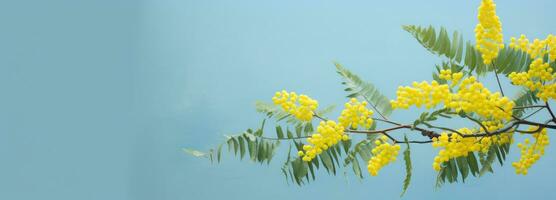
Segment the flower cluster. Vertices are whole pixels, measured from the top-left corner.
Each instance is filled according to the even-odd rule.
[[[425,81],[420,83],[414,82],[412,87],[399,87],[397,93],[397,99],[391,101],[391,105],[395,109],[399,108],[406,109],[413,105],[420,108],[423,104],[427,108],[434,107],[443,102],[445,108],[450,108],[458,112],[463,111],[467,113],[475,113],[487,119],[503,120],[507,120],[511,119],[515,103],[506,97],[502,97],[499,92],[491,93],[482,83],[478,82],[473,75],[458,82],[457,92],[452,93],[449,86],[445,84],[440,84],[433,80],[430,84]],[[452,80],[460,76],[455,73],[449,78]],[[444,71],[443,78],[448,79],[448,75]]]
[[[522,34],[517,40],[514,36],[510,40],[510,48],[517,49],[526,52],[533,58],[541,58],[548,54],[549,56],[549,60],[553,62],[556,61],[556,36],[549,34],[544,40],[534,39],[532,43],[530,43],[528,38]]]
[[[436,81],[432,81],[430,85],[427,81],[420,82],[422,83],[413,82],[412,87],[407,86],[403,87],[403,86],[398,87],[397,93],[397,99],[391,101],[391,105],[393,109],[401,108],[406,109],[413,105],[420,107],[424,105],[427,109],[435,106],[441,103],[448,104],[450,101],[449,93],[450,95],[450,89],[448,85],[444,84],[440,84]]]
[[[476,47],[481,54],[483,59],[484,64],[490,64],[498,55],[499,50],[503,48],[504,46],[503,42],[502,27],[499,17],[496,14],[496,6],[492,0],[483,0],[479,8],[478,17],[479,22],[475,29],[476,43]]]
[[[464,75],[463,72],[458,72],[454,73],[449,69],[445,69],[440,71],[439,78],[451,82],[450,87],[453,87],[459,84],[460,82],[460,81]]]
[[[543,62],[543,58],[537,58],[531,63],[527,72],[522,72],[518,73],[514,72],[510,73],[508,76],[514,85],[518,85],[526,87],[532,91],[538,91],[537,96],[544,101],[546,101],[551,98],[552,99],[556,99],[556,83],[549,83],[556,79],[556,73],[554,73],[552,68],[550,67],[548,63]]]
[[[310,145],[303,145],[303,151],[299,151],[298,154],[300,156],[304,156],[301,158],[305,161],[310,161],[323,151],[326,150],[333,145],[337,144],[341,140],[347,140],[349,139],[348,135],[344,134],[344,127],[341,125],[333,121],[330,120],[326,121],[322,121],[317,128],[317,133],[311,135],[307,140]]]
[[[379,139],[375,140],[375,146],[372,150],[373,157],[368,161],[368,169],[369,173],[373,176],[377,175],[379,170],[384,166],[390,163],[395,161],[397,156],[400,149],[400,146],[396,144],[390,144],[387,140],[389,139],[385,136],[383,136]]]
[[[511,132],[505,133],[499,135],[482,137],[483,138],[473,137],[463,137],[466,135],[470,135],[478,132],[474,129],[462,128],[457,131],[463,135],[455,133],[449,134],[445,132],[442,132],[439,137],[432,138],[433,141],[432,146],[435,148],[442,148],[434,159],[433,165],[433,169],[437,171],[441,170],[441,163],[448,161],[451,159],[463,156],[467,157],[469,153],[481,151],[484,153],[488,152],[491,145],[495,144],[499,145],[509,143],[512,141],[513,135]],[[496,125],[492,129],[496,128],[498,126]],[[489,126],[487,129],[491,129]]]
[[[548,48],[549,60],[553,62],[555,62],[556,60],[556,36],[549,34],[545,40],[547,44]]]
[[[549,145],[549,140],[546,129],[542,129],[537,133],[533,134],[533,139],[534,137],[535,141],[532,145],[527,137],[522,145],[522,143],[518,143],[518,147],[521,151],[521,157],[519,161],[511,163],[515,169],[517,174],[527,175],[528,169],[544,154],[544,150],[547,145]],[[534,131],[539,128],[534,126],[529,128],[530,131]]]
[[[514,38],[516,37],[511,37],[509,47],[513,49],[518,49],[525,52],[529,52],[529,39],[523,34],[522,33],[518,39]]]
[[[276,92],[275,96],[272,99],[275,105],[279,105],[287,112],[291,114],[301,121],[311,121],[314,113],[318,106],[318,102],[315,100],[307,96],[302,94],[298,95],[294,92],[289,93],[284,90],[280,92]]]
[[[463,76],[464,75],[462,72],[452,73],[453,72],[449,69],[443,69],[445,70],[441,70],[440,73],[439,77],[442,79],[453,82],[452,83],[452,86],[457,85]]]
[[[367,104],[367,101],[360,102],[355,98],[351,98],[349,102],[345,104],[345,108],[342,112],[338,120],[341,125],[345,127],[350,127],[356,129],[359,127],[364,127],[365,129],[369,129],[373,123],[373,119],[371,117],[373,111],[366,108]]]
[[[499,92],[492,93],[482,83],[478,82],[474,76],[471,76],[461,81],[457,92],[451,95],[451,102],[446,107],[454,109],[458,112],[463,111],[467,113],[475,113],[482,117],[487,119],[491,118],[497,120],[510,120],[512,117],[513,110],[515,103],[506,97],[502,97]]]

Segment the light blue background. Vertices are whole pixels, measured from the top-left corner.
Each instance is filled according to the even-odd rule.
[[[407,33],[400,28],[402,24],[439,25],[464,33],[466,39],[472,39],[478,1],[445,1],[435,0],[413,1],[181,1],[81,1],[69,0],[35,1],[0,1],[0,199],[302,199],[397,199],[399,195],[404,174],[402,162],[386,167],[378,177],[367,178],[361,182],[352,177],[318,175],[318,181],[303,187],[287,185],[279,170],[279,162],[264,167],[245,161],[241,162],[226,156],[222,164],[212,166],[208,161],[182,154],[181,147],[208,149],[222,141],[222,134],[233,134],[258,125],[263,116],[253,110],[255,100],[269,100],[275,91],[285,89],[306,93],[319,100],[321,105],[340,104],[346,99],[331,61],[338,61],[379,87],[388,97],[393,97],[398,85],[429,79],[434,65],[441,60],[425,50]],[[414,177],[405,199],[473,199],[554,199],[555,148],[549,147],[546,155],[531,170],[528,176],[516,176],[511,167],[495,168],[496,174],[462,184],[448,185],[434,193],[435,172],[430,168],[435,151],[427,145],[413,147]],[[543,37],[556,31],[554,10],[556,2],[549,0],[514,1],[498,0],[498,13],[503,23],[505,38],[523,33],[533,37]],[[409,123],[416,112],[397,112],[392,117]]]

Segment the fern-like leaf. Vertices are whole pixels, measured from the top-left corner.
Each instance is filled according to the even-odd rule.
[[[203,152],[191,149],[184,148],[183,151],[186,153],[196,157],[201,157],[208,158],[213,163],[216,157],[216,162],[221,162],[222,148],[225,144],[227,146],[228,152],[233,154],[241,159],[247,154],[252,161],[259,163],[265,163],[269,164],[275,154],[276,149],[279,147],[280,142],[276,140],[270,140],[264,137],[263,138],[264,120],[261,127],[254,131],[251,128],[242,133],[237,135],[230,136],[226,136],[226,140],[215,148],[211,149],[207,152]]]
[[[512,72],[521,72],[526,70],[531,62],[530,56],[525,52],[507,47],[501,49],[497,58],[494,62],[495,65],[488,66],[484,65],[482,59],[481,54],[477,50],[472,43],[468,41],[464,43],[460,33],[454,30],[451,39],[444,27],[440,27],[440,31],[436,31],[432,26],[426,28],[424,27],[412,25],[407,25],[402,28],[412,34],[422,46],[432,53],[446,58],[452,63],[468,66],[470,71],[475,71],[477,74],[482,75],[495,70],[499,73],[507,75]],[[494,66],[498,69],[492,67]]]
[[[208,153],[199,151],[197,150],[186,148],[181,149],[186,153],[196,157],[206,157],[204,158],[208,157]]]
[[[513,99],[516,105],[516,107],[520,107],[533,105],[538,102],[539,99],[538,99],[534,93],[529,90],[526,90],[524,89],[517,93],[517,94]],[[517,109],[515,110],[514,111],[514,115],[518,117],[520,117],[525,113],[526,109]]]
[[[503,74],[508,75],[512,72],[522,72],[528,70],[529,65],[532,61],[530,55],[525,52],[507,47],[501,49],[497,58],[494,63],[496,67],[497,72]]]
[[[487,67],[483,63],[482,58],[479,53],[469,41],[464,43],[461,34],[456,31],[454,31],[451,38],[444,27],[441,27],[438,32],[431,26],[426,28],[414,25],[404,25],[403,29],[412,34],[422,46],[435,55],[443,56],[453,62],[462,65],[468,66],[470,71],[474,71],[480,75],[484,74],[488,71]]]
[[[392,112],[392,108],[390,104],[390,100],[385,96],[372,84],[364,81],[358,76],[342,66],[338,63],[335,63],[337,71],[343,78],[344,82],[341,83],[346,87],[344,91],[348,92],[347,98],[359,98],[364,100],[371,104],[379,114],[385,117],[389,116]]]
[[[404,141],[405,141],[407,145],[406,149],[403,154],[404,154],[404,158],[406,169],[406,176],[403,182],[403,187],[402,192],[400,196],[403,196],[407,190],[410,184],[412,173],[412,165],[410,155],[411,154],[410,150],[410,146],[408,142],[408,140],[406,136],[404,136]]]

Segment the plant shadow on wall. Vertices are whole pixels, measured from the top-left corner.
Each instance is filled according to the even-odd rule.
[[[549,103],[556,99],[556,36],[548,35],[544,40],[534,39],[532,43],[523,35],[516,39],[512,37],[508,46],[503,43],[502,26],[495,9],[493,0],[483,0],[478,10],[478,23],[475,29],[476,43],[466,42],[458,32],[449,33],[445,28],[424,27],[411,25],[402,27],[408,32],[424,47],[432,53],[441,57],[444,61],[435,67],[432,81],[415,82],[410,86],[398,87],[396,99],[390,100],[370,83],[363,80],[336,62],[336,70],[342,78],[349,100],[337,120],[330,119],[326,116],[333,110],[333,105],[320,110],[317,101],[306,95],[283,91],[277,92],[272,99],[273,103],[260,102],[256,104],[257,111],[266,115],[260,128],[249,129],[238,135],[228,136],[225,142],[206,152],[184,148],[185,152],[195,156],[208,158],[212,162],[220,162],[223,147],[240,159],[247,156],[250,160],[260,163],[270,163],[281,144],[285,142],[287,154],[281,170],[287,181],[302,185],[316,179],[315,171],[324,168],[330,175],[336,175],[341,168],[352,171],[358,178],[364,178],[361,164],[366,164],[368,173],[372,176],[377,176],[381,168],[395,161],[403,145],[403,161],[406,166],[406,175],[402,188],[402,196],[409,187],[412,170],[410,146],[424,144],[439,150],[431,167],[438,172],[436,186],[439,187],[446,182],[451,183],[463,181],[470,176],[479,177],[493,172],[493,164],[497,162],[503,166],[517,132],[526,138],[517,144],[521,154],[520,159],[511,163],[517,174],[526,175],[529,169],[544,153],[544,148],[549,144],[548,129],[556,130],[556,118]],[[428,110],[412,123],[398,122],[389,118],[392,111],[407,109],[414,106]],[[512,97],[505,96],[503,86],[500,82],[502,76],[509,78],[513,86],[521,88],[519,93]],[[466,120],[476,125],[472,127],[446,127],[436,121],[441,118],[449,120]],[[490,73],[496,77],[498,86],[493,92],[476,79]],[[408,130],[421,136],[422,140],[410,140],[404,135],[397,135],[397,130]],[[266,120],[276,121],[275,133],[264,134]],[[535,121],[530,118],[543,112],[548,113],[545,121]]]

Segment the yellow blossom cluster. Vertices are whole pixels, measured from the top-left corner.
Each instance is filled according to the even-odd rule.
[[[547,134],[547,130],[543,128],[540,132],[533,134],[534,143],[530,144],[529,138],[526,138],[523,143],[518,143],[518,147],[521,151],[521,156],[519,161],[511,163],[515,169],[517,174],[527,175],[529,168],[544,154],[545,148],[549,143],[549,138]],[[538,127],[531,126],[528,131],[538,130]]]
[[[526,87],[532,91],[538,91],[537,96],[544,101],[546,101],[549,99],[556,99],[556,83],[551,82],[556,79],[556,73],[554,73],[552,68],[550,67],[548,63],[543,62],[543,58],[537,58],[531,63],[527,72],[522,72],[518,73],[514,72],[510,73],[508,76],[514,85],[518,85]]]
[[[548,48],[549,60],[553,62],[555,62],[556,60],[556,36],[550,34],[545,40],[547,44]]]
[[[455,133],[449,134],[445,132],[442,132],[439,137],[432,138],[433,141],[432,146],[435,148],[442,148],[434,159],[433,165],[433,169],[437,171],[441,170],[441,164],[451,159],[463,156],[467,157],[469,153],[481,151],[484,153],[488,152],[491,145],[496,144],[501,145],[499,144],[511,143],[514,134],[510,132],[492,136],[486,136],[481,138],[477,137],[463,137],[466,135],[470,135],[478,132],[475,129],[462,128],[457,131],[463,135]]]
[[[467,113],[475,113],[486,119],[506,120],[510,120],[512,115],[515,103],[506,97],[502,97],[499,92],[491,93],[482,83],[478,82],[474,76],[471,76],[462,80],[458,85],[457,92],[451,93],[448,85],[444,84],[440,84],[433,80],[430,84],[425,81],[420,83],[414,82],[412,87],[399,87],[397,93],[397,99],[391,101],[391,105],[395,109],[399,108],[406,109],[413,105],[420,108],[423,104],[427,108],[431,108],[443,102],[445,108],[451,108],[458,112],[463,111]],[[447,79],[447,74],[442,76]],[[454,73],[451,78],[453,81]]]
[[[463,72],[461,72],[451,73],[453,72],[449,69],[443,69],[445,70],[441,70],[439,75],[440,79],[445,79],[443,80],[451,81],[451,83],[450,87],[453,87],[457,85],[464,75]]]
[[[384,166],[390,163],[395,161],[397,156],[400,149],[400,145],[394,144],[389,144],[387,136],[383,136],[379,139],[375,140],[375,146],[372,150],[373,157],[368,161],[368,169],[369,173],[373,176],[377,175],[379,170]]]
[[[310,161],[323,151],[326,150],[333,145],[337,144],[341,140],[347,140],[349,139],[348,135],[344,134],[344,127],[341,125],[333,121],[329,120],[327,121],[322,121],[317,128],[317,133],[311,135],[307,140],[309,144],[303,146],[303,151],[299,151],[298,154],[300,156],[304,156],[301,158],[305,161]]]
[[[276,94],[272,99],[275,105],[279,105],[287,112],[291,114],[298,119],[302,121],[311,121],[314,113],[318,106],[318,102],[315,100],[307,96],[302,94],[298,95],[294,92],[287,93],[284,89],[283,91],[274,93]]]
[[[419,83],[414,81],[412,84],[413,87],[406,86],[402,86],[398,87],[397,93],[397,99],[391,101],[391,105],[393,109],[401,108],[406,109],[413,105],[420,107],[424,105],[427,109],[431,108],[441,103],[446,104],[450,102],[450,89],[448,85],[444,84],[440,84],[436,81],[432,81],[431,84],[425,81]]]
[[[513,108],[516,104],[506,97],[504,97],[498,92],[493,93],[481,83],[477,81],[474,76],[470,76],[469,78],[463,79],[456,93],[450,95],[451,102],[445,106],[453,109],[458,112],[463,111],[467,113],[475,113],[487,119],[491,118],[497,120],[509,120],[512,118]]]
[[[549,97],[551,99],[556,99],[556,83],[551,83],[553,84],[545,85],[541,88],[537,94],[538,95],[536,96],[545,101],[548,101]]]
[[[549,56],[549,60],[553,62],[556,61],[556,36],[549,34],[544,40],[534,39],[532,43],[530,43],[528,38],[522,34],[517,40],[515,37],[511,37],[509,46],[514,49],[518,49],[522,51],[526,52],[533,58],[541,58],[548,54]]]
[[[440,78],[448,81],[452,81],[453,86],[454,85],[458,83],[459,83],[464,74],[462,72],[452,73],[453,72],[449,69],[444,69],[440,71],[440,75],[439,76]]]
[[[486,130],[482,127],[478,130],[481,132],[490,132],[495,131],[499,129],[504,128],[504,124],[503,121],[497,120],[485,120],[487,121],[482,121],[481,123],[486,129]]]
[[[356,129],[359,127],[364,127],[365,129],[369,129],[373,123],[373,119],[371,117],[373,111],[366,108],[367,104],[367,101],[360,102],[355,98],[351,98],[349,102],[345,104],[345,108],[342,112],[338,120],[341,125],[345,127],[350,127]]]
[[[529,39],[523,34],[522,33],[518,39],[514,38],[516,37],[511,37],[509,47],[514,49],[518,49],[525,52],[529,52]]]
[[[504,46],[503,42],[502,27],[499,17],[496,14],[496,6],[493,0],[482,0],[482,2],[478,9],[478,18],[479,22],[475,29],[476,43],[476,47],[479,52],[481,52],[484,64],[490,64],[498,55],[499,50],[503,48]]]

